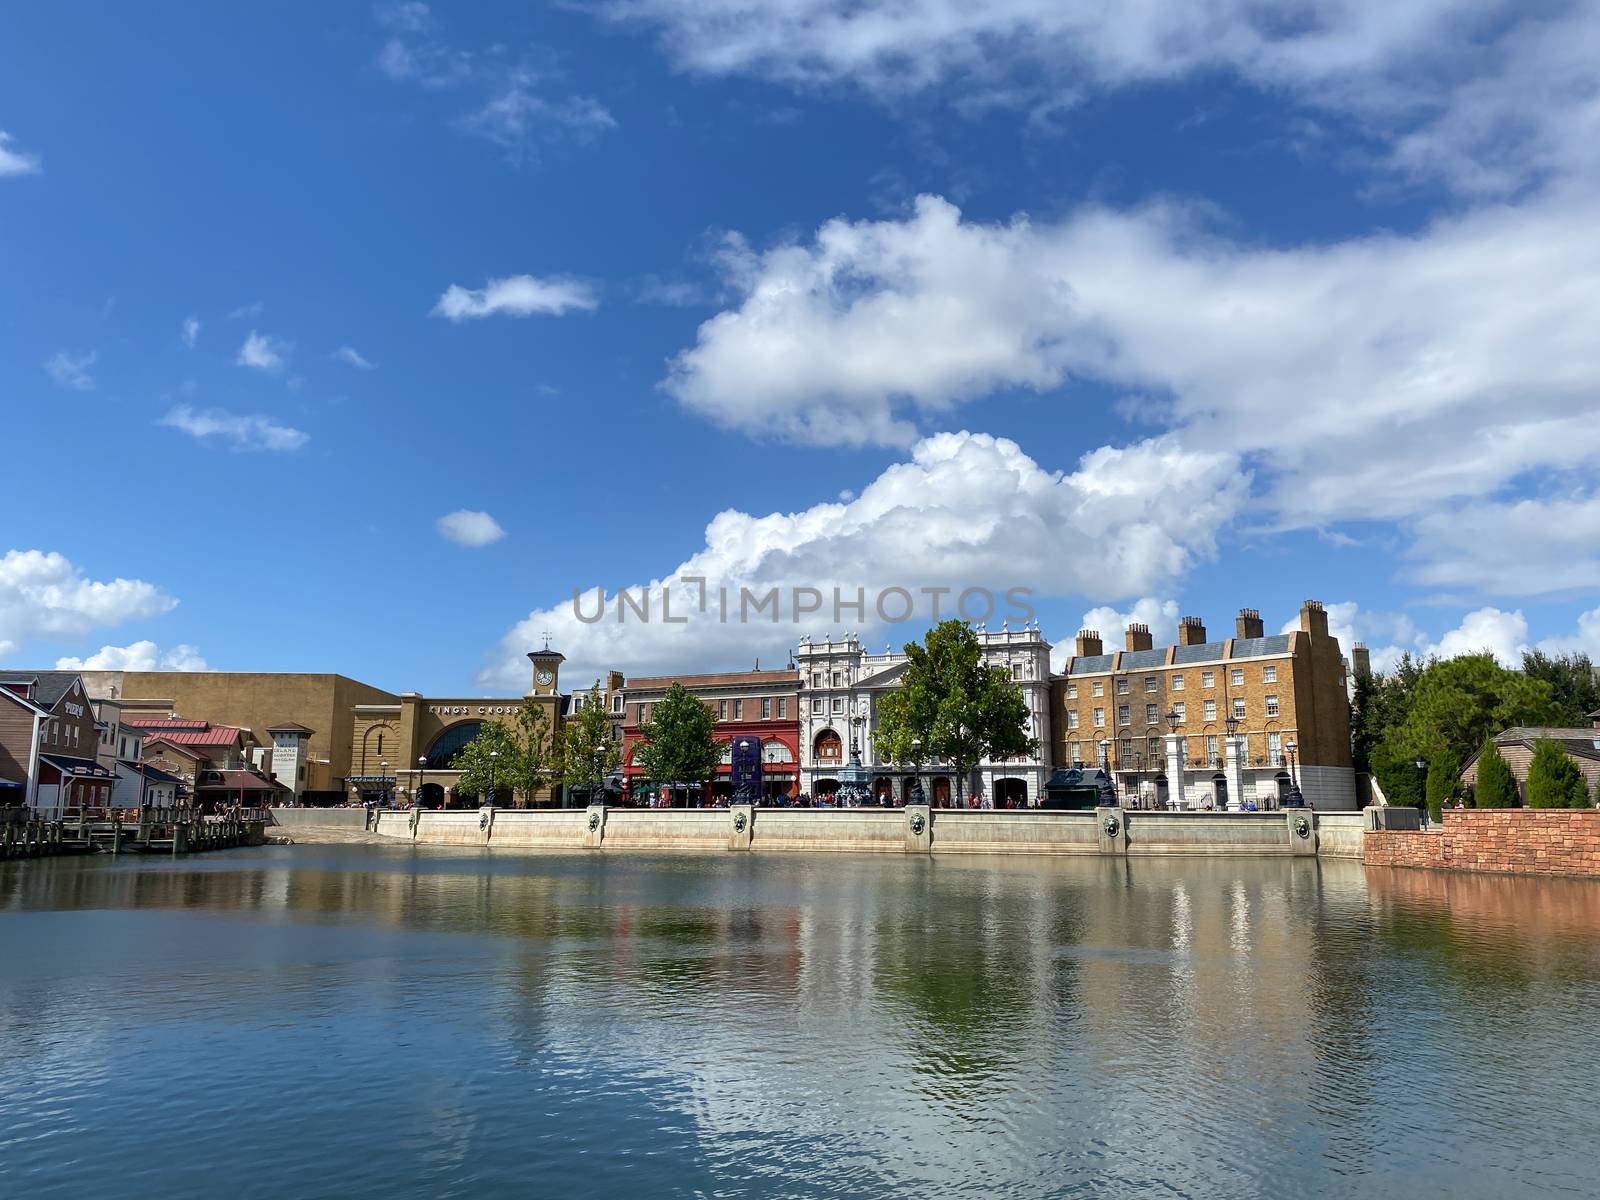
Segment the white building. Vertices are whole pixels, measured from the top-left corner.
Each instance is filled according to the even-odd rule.
[[[1031,735],[1038,739],[1039,750],[1030,758],[1005,762],[982,762],[958,790],[950,763],[923,762],[918,773],[911,764],[886,762],[874,747],[879,703],[885,694],[897,687],[908,663],[904,653],[887,648],[880,654],[867,653],[854,633],[824,641],[802,640],[795,652],[800,698],[801,788],[816,797],[838,789],[840,771],[849,764],[853,746],[871,779],[872,796],[900,804],[909,796],[913,778],[920,773],[924,791],[933,804],[947,803],[957,790],[985,805],[1037,805],[1049,774],[1050,650],[1035,623],[1018,629],[978,630],[985,662],[1003,667],[1019,687],[1028,706]]]

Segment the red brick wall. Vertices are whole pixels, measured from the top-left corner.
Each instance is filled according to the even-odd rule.
[[[1442,831],[1422,832],[1368,831],[1364,836],[1364,863],[1375,866],[1418,867],[1502,873],[1600,877],[1600,810],[1514,810],[1446,811]]]

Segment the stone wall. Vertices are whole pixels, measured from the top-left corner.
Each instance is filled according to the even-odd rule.
[[[268,825],[291,829],[322,828],[333,828],[358,831],[367,829],[373,815],[366,808],[278,808],[268,810]]]
[[[1600,810],[1570,810],[1507,809],[1446,811],[1442,829],[1424,832],[1369,831],[1364,834],[1363,859],[1368,866],[1408,867],[1520,874],[1600,877]]]

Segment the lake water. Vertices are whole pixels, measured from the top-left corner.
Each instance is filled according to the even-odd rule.
[[[520,855],[403,847],[299,845],[174,859],[102,858],[0,864],[0,1195],[9,1196],[1094,1196],[1585,1196],[1600,1194],[1600,883],[1367,870],[1327,860],[1130,861],[769,855]]]

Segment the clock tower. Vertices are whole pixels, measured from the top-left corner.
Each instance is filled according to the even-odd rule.
[[[564,655],[551,649],[547,641],[542,649],[530,652],[527,656],[533,664],[532,686],[529,695],[533,697],[553,697],[559,695],[559,673],[560,665],[564,660]]]

